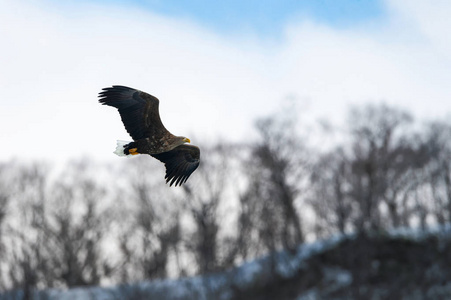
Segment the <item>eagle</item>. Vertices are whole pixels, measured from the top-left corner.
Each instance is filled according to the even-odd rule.
[[[197,146],[185,144],[190,143],[190,139],[183,136],[176,136],[169,132],[164,126],[160,118],[159,111],[159,100],[155,97],[145,92],[129,87],[117,85],[111,87],[103,88],[99,95],[99,102],[103,105],[107,105],[117,108],[125,128],[134,141],[131,142],[117,141],[117,147],[114,153],[120,156],[125,156],[141,154],[148,154],[165,164],[166,171],[165,178],[171,187],[175,182],[175,186],[184,184],[190,176],[197,168],[200,162],[200,150]]]

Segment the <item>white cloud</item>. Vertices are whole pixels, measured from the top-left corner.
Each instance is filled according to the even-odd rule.
[[[68,11],[31,2],[5,0],[0,5],[0,66],[0,133],[2,141],[1,157],[45,157],[64,158],[82,153],[102,157],[112,157],[116,139],[129,139],[115,110],[98,104],[96,98],[101,88],[115,84],[122,84],[142,89],[160,98],[161,115],[166,127],[175,134],[213,139],[216,135],[237,141],[249,134],[255,118],[277,109],[282,99],[289,95],[296,95],[308,104],[308,109],[313,115],[339,119],[350,103],[382,100],[409,108],[421,116],[436,117],[451,109],[451,94],[450,25],[447,18],[451,9],[444,1],[435,6],[419,1],[400,0],[387,2],[388,18],[370,26],[342,29],[331,28],[308,20],[286,25],[285,35],[279,41],[252,36],[224,37],[186,20],[176,20],[126,7],[86,6]]]
[[[451,2],[444,0],[420,1],[422,0],[393,0],[391,1],[387,1],[387,4],[391,9],[396,18],[401,19],[404,23],[404,25],[409,27],[425,38],[424,42],[437,51],[437,54],[442,54],[448,61],[451,60],[451,21],[449,17],[451,10]]]
[[[434,35],[440,42],[436,42],[429,36],[425,36],[424,30],[419,30],[420,18],[434,18],[427,9],[422,16],[422,2],[417,2],[416,10],[420,16],[410,14],[411,9],[400,4],[395,7],[389,5],[390,13],[388,18],[381,23],[362,28],[339,30],[307,22],[294,25],[288,29],[288,41],[283,55],[286,59],[280,58],[286,65],[285,74],[298,80],[298,93],[310,99],[329,116],[346,103],[359,103],[369,101],[384,101],[410,109],[420,117],[436,117],[451,109],[449,101],[451,94],[450,82],[451,64],[449,58],[440,54],[447,53],[445,45],[451,41],[451,35],[444,34],[451,28],[451,22],[447,19],[441,20],[441,26],[435,28]],[[441,8],[451,14],[451,6]],[[297,84],[292,80],[286,84]]]

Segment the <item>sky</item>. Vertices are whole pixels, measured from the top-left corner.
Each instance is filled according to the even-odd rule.
[[[336,123],[343,122],[350,105],[382,102],[407,109],[417,118],[430,120],[450,117],[451,107],[451,2],[446,0],[377,0],[234,1],[91,0],[76,1],[36,0],[0,0],[0,162],[13,158],[22,159],[62,160],[86,155],[98,159],[116,159],[113,153],[117,139],[130,140],[115,109],[98,104],[97,95],[103,87],[119,84],[142,90],[160,98],[160,113],[164,124],[173,134],[188,136],[195,145],[218,141],[251,140],[255,119],[277,112],[292,102],[301,121],[327,120]]]

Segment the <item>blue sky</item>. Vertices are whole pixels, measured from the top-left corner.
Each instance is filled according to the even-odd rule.
[[[381,1],[375,0],[259,0],[248,0],[242,1],[238,0],[220,1],[192,0],[169,1],[159,0],[113,0],[109,1],[101,0],[84,1],[86,3],[94,3],[105,6],[135,7],[173,18],[190,19],[202,26],[211,28],[223,34],[238,33],[244,29],[263,35],[278,35],[287,23],[301,20],[304,16],[332,26],[343,27],[349,27],[375,20],[384,16],[384,6]],[[77,5],[81,1],[73,1],[71,5]],[[60,0],[56,5],[61,5]]]
[[[116,139],[130,140],[115,110],[98,104],[96,95],[102,88],[116,84],[126,85],[146,91],[160,98],[160,114],[165,125],[172,133],[189,137],[196,145],[215,140],[240,141],[255,139],[254,123],[257,118],[280,111],[281,107],[294,99],[296,114],[303,129],[309,128],[311,136],[319,136],[305,124],[314,124],[318,120],[326,120],[338,126],[344,122],[349,106],[383,102],[409,110],[418,118],[427,120],[451,117],[451,2],[446,0],[385,0],[375,1],[339,0],[277,1],[112,1],[1,0],[0,5],[0,67],[0,134],[5,144],[14,145],[14,151],[4,147],[0,151],[0,160],[15,157],[26,158],[65,159],[82,155],[112,160]],[[49,142],[53,150],[48,151]]]

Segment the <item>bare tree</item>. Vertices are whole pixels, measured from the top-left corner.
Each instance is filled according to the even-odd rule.
[[[5,260],[6,254],[6,250],[4,234],[5,226],[5,221],[7,212],[7,208],[9,200],[11,196],[11,190],[7,188],[8,184],[7,177],[7,169],[8,167],[6,163],[0,163],[0,289],[6,286],[6,282],[4,280],[4,274],[2,274],[3,266],[8,262]]]
[[[222,210],[228,196],[233,188],[231,185],[233,178],[231,178],[231,169],[234,158],[230,154],[232,149],[237,149],[231,145],[220,143],[210,148],[203,147],[202,162],[193,181],[192,185],[185,185],[184,190],[186,197],[184,202],[184,206],[187,210],[194,223],[195,229],[192,233],[188,235],[189,239],[186,243],[187,247],[194,255],[199,273],[203,273],[220,270],[232,265],[236,254],[236,248],[231,238],[233,228],[221,221],[227,218],[231,218],[228,214],[231,210]],[[221,227],[225,227],[224,232],[220,233]]]
[[[272,251],[280,248],[293,249],[304,240],[304,234],[300,217],[297,207],[297,203],[303,183],[307,178],[305,152],[305,146],[300,144],[300,138],[296,131],[294,118],[274,116],[262,119],[257,122],[257,129],[260,137],[257,142],[251,145],[249,158],[244,163],[246,175],[248,179],[248,185],[241,197],[241,214],[239,220],[239,242],[248,244],[243,247],[259,248],[261,252]],[[245,255],[247,250],[243,250]]]
[[[444,122],[437,121],[432,123],[428,124],[425,134],[425,141],[430,159],[426,169],[426,183],[429,188],[430,200],[429,202],[434,206],[430,209],[438,223],[442,224],[451,222],[451,124]]]
[[[10,199],[15,204],[9,206],[7,210],[8,216],[8,222],[2,225],[5,229],[3,238],[6,242],[5,246],[2,250],[2,256],[9,264],[3,268],[7,273],[7,279],[3,283],[6,288],[16,288],[21,289],[24,293],[24,297],[30,297],[32,290],[44,282],[46,276],[38,270],[43,266],[42,259],[43,256],[40,250],[43,243],[43,239],[41,234],[28,225],[39,219],[39,215],[35,212],[35,208],[39,209],[45,201],[45,189],[48,171],[48,165],[35,163],[27,166],[16,163],[8,164],[8,180],[3,181],[5,191]]]
[[[65,285],[70,287],[86,285],[99,285],[101,276],[108,272],[107,260],[102,259],[101,250],[102,239],[107,231],[108,223],[108,213],[99,209],[98,201],[103,191],[91,181],[78,182],[80,190],[74,190],[75,185],[69,186],[62,184],[55,188],[56,200],[58,204],[53,206],[49,214],[47,224],[38,224],[47,236],[46,248],[49,253],[53,252],[53,254],[49,259],[49,263],[54,274],[55,280],[60,281]],[[78,215],[76,206],[82,206]],[[75,193],[80,192],[81,199]]]
[[[13,287],[22,287],[27,294],[32,288],[41,287],[91,285],[99,284],[102,276],[106,275],[105,270],[106,261],[100,254],[103,236],[106,231],[107,214],[100,210],[98,205],[103,194],[103,189],[88,176],[81,165],[72,164],[61,177],[66,181],[49,182],[47,169],[40,165],[33,165],[29,167],[23,167],[17,181],[21,187],[14,200],[19,208],[17,217],[18,223],[10,227],[12,245],[9,257],[11,264],[9,272]]]
[[[121,193],[116,202],[118,203],[116,217],[119,234],[118,235],[119,248],[121,253],[121,260],[117,268],[122,282],[126,282],[145,279],[164,278],[168,276],[168,265],[171,251],[177,256],[179,252],[178,248],[181,238],[179,213],[179,206],[173,201],[174,197],[160,189],[148,180],[157,172],[153,171],[154,162],[141,157],[123,167],[132,171],[126,182],[131,189]]]
[[[348,179],[351,172],[350,168],[351,166],[349,159],[345,154],[342,148],[338,148],[329,153],[320,156],[318,162],[314,165],[311,177],[311,189],[309,202],[315,212],[314,229],[316,237],[328,236],[336,232],[344,233],[348,230],[354,229],[352,222],[355,212],[353,200],[349,196],[349,184]]]
[[[320,157],[311,176],[313,191],[310,202],[316,214],[316,229],[318,234],[329,234],[336,230],[343,233],[346,229],[357,230],[372,230],[391,227],[408,226],[416,213],[424,219],[424,212],[420,211],[423,206],[420,195],[422,186],[425,180],[424,171],[430,160],[430,151],[425,141],[414,131],[409,129],[413,120],[409,114],[403,111],[383,105],[370,105],[351,110],[349,121],[349,143],[343,145]]]
[[[389,219],[394,227],[401,225],[401,209],[406,206],[400,203],[405,200],[409,192],[414,189],[416,184],[412,175],[415,168],[420,167],[424,164],[420,149],[416,149],[412,137],[408,135],[405,129],[412,121],[412,117],[406,112],[383,105],[376,106],[370,104],[362,109],[355,109],[351,111],[350,122],[352,137],[350,154],[351,158],[351,169],[350,186],[351,184],[350,196],[359,206],[359,216],[356,221],[356,228],[369,229],[377,229],[383,227],[381,223],[380,207],[383,203],[388,207]]]

